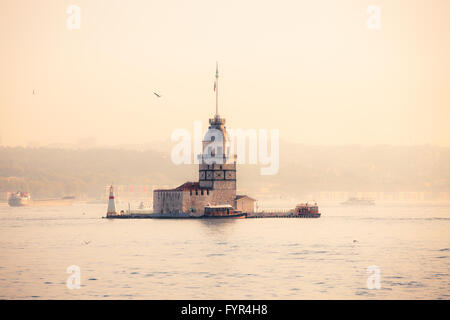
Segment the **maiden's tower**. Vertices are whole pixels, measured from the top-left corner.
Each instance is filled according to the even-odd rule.
[[[205,211],[205,207],[218,206],[227,206],[234,209],[240,209],[244,204],[246,208],[253,208],[255,200],[251,198],[242,196],[236,197],[236,156],[230,151],[230,139],[225,126],[225,119],[220,117],[218,110],[218,69],[216,65],[216,79],[214,87],[216,95],[216,111],[214,117],[209,120],[209,127],[202,142],[202,154],[198,155],[199,165],[199,177],[198,182],[187,182],[174,189],[158,189],[153,191],[153,212],[156,214],[187,214],[191,216],[202,216]],[[242,203],[242,199],[246,199],[249,203]]]

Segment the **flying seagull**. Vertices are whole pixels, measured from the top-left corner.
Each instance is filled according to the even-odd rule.
[[[88,245],[90,242],[91,241],[83,241],[85,245]]]
[[[155,92],[153,92],[156,97],[160,98],[163,97],[159,94]]]

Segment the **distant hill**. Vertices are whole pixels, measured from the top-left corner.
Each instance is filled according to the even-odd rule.
[[[187,168],[174,166],[166,155],[152,151],[138,151],[107,149],[73,150],[63,149],[41,148],[36,149],[24,148],[0,148],[0,192],[19,190],[28,190],[35,198],[39,197],[73,195],[77,197],[91,197],[96,198],[103,195],[105,185],[112,183],[117,184],[150,184],[161,183],[165,185],[177,183],[177,176],[186,176]]]
[[[379,146],[367,147],[353,146],[331,147],[295,145],[284,143],[280,146],[280,169],[276,176],[260,176],[260,165],[238,165],[238,188],[243,192],[254,195],[278,195],[295,196],[323,191],[407,191],[450,192],[450,148],[427,146],[405,147]],[[74,195],[78,198],[103,198],[105,185],[112,183],[125,185],[176,186],[184,182],[198,180],[197,165],[175,165],[170,161],[169,144],[167,152],[150,150],[142,151],[123,148],[119,149],[105,148],[75,150],[71,149],[45,148],[18,148],[0,147],[0,192],[22,190],[31,192],[35,198]]]

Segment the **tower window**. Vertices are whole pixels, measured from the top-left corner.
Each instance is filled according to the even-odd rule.
[[[204,190],[202,188],[201,193],[202,197],[204,194]]]
[[[196,194],[198,197],[198,190],[196,190]]]
[[[207,195],[209,195],[209,189],[207,189]]]

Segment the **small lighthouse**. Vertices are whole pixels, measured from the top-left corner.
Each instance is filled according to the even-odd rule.
[[[113,186],[111,184],[110,189],[108,205],[107,213],[107,217],[117,215],[116,209],[115,207],[115,203],[113,190]]]

